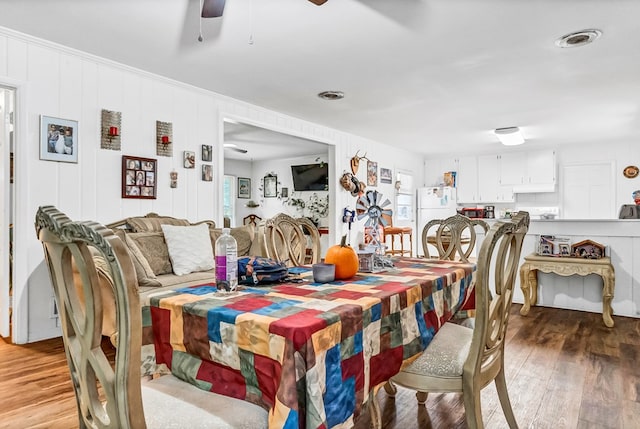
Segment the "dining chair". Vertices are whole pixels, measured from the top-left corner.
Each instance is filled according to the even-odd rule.
[[[262,219],[261,217],[254,214],[249,214],[243,218],[243,225],[252,225],[257,228],[259,221],[263,220]]]
[[[474,219],[458,214],[444,219],[435,219],[428,222],[424,227],[422,231],[422,245],[425,257],[430,258],[429,245],[435,246],[438,252],[437,259],[459,260],[467,263],[474,250],[477,238],[477,227],[483,228],[485,235],[489,228],[488,224],[484,221],[480,219]]]
[[[264,227],[264,238],[268,257],[285,263],[288,267],[304,265],[305,261],[307,245],[307,240],[298,222],[292,217],[284,213],[280,213],[275,216],[266,220]]]
[[[129,429],[194,427],[210,427],[231,429],[244,428],[268,428],[268,412],[255,404],[203,390],[172,375],[164,375],[152,380],[141,380],[142,320],[135,269],[124,244],[111,230],[95,222],[74,222],[52,206],[39,207],[35,221],[37,235],[42,244],[55,295],[61,321],[64,346],[76,399],[80,428],[104,429],[108,428]],[[96,265],[94,259],[100,256],[112,276],[116,301],[118,335],[115,359],[112,365],[102,349],[101,332],[103,303],[99,289]],[[74,282],[73,263],[77,268],[78,276]]]
[[[413,254],[413,229],[409,226],[394,226],[393,223],[392,215],[382,214],[382,218],[385,220],[386,224],[383,228],[383,242],[387,243],[387,236],[390,240],[391,248],[386,250],[386,254],[403,256],[407,253],[410,258]],[[395,238],[399,236],[400,245],[400,249],[395,249]],[[405,244],[404,240],[405,234],[409,239],[409,245],[407,249],[405,249]]]
[[[302,230],[307,243],[305,250],[304,264],[314,264],[320,262],[321,249],[320,234],[316,225],[307,217],[294,218]]]
[[[497,222],[492,226],[482,244],[478,260],[475,287],[476,321],[473,329],[447,321],[437,332],[423,353],[391,379],[393,383],[415,390],[420,405],[425,403],[429,392],[462,392],[467,424],[470,429],[483,428],[480,393],[482,389],[494,380],[500,402],[510,428],[518,428],[508,395],[504,370],[505,339],[522,244],[529,225],[529,214],[521,210],[508,222]],[[397,390],[392,383],[384,386],[390,396],[394,396]]]

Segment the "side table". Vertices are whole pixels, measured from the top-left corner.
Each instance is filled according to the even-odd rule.
[[[524,304],[520,311],[521,315],[527,315],[531,306],[536,305],[538,285],[537,278],[537,272],[552,273],[563,276],[597,274],[603,279],[603,320],[605,325],[610,328],[614,326],[611,303],[614,295],[615,283],[615,273],[609,256],[596,259],[588,259],[569,257],[557,257],[543,256],[532,253],[524,258],[525,262],[520,268],[520,286],[524,295]]]

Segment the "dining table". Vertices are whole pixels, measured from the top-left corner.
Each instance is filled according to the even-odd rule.
[[[203,389],[252,402],[269,410],[269,428],[351,428],[375,396],[376,390],[420,354],[429,344],[435,334],[473,294],[476,271],[476,264],[441,260],[400,257],[393,259],[393,266],[376,273],[359,273],[350,279],[321,283],[314,282],[311,266],[290,268],[291,278],[285,283],[241,287],[234,293],[219,292],[214,284],[205,284],[149,294],[148,312],[156,363],[169,369],[174,375]]]

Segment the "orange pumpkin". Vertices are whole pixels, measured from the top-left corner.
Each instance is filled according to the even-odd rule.
[[[335,279],[338,280],[348,279],[352,277],[357,273],[359,266],[358,257],[354,249],[346,244],[346,235],[342,236],[341,245],[334,245],[327,250],[324,261],[326,263],[335,265]]]

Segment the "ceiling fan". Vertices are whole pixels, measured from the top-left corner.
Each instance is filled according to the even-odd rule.
[[[243,154],[248,152],[247,150],[239,147],[236,144],[232,143],[224,143],[223,145],[224,149],[227,149],[235,151]]]
[[[216,18],[222,16],[226,0],[203,0],[203,5],[202,10],[201,17],[206,18]],[[323,4],[328,0],[308,0],[318,6]]]

